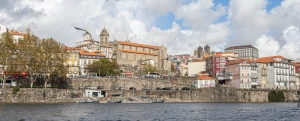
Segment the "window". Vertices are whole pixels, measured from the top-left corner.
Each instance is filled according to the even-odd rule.
[[[105,42],[107,42],[107,37],[105,37]]]
[[[71,66],[72,65],[72,61],[69,61],[69,65]]]
[[[126,59],[128,59],[128,54],[126,54]]]
[[[73,56],[72,52],[70,55],[70,58],[74,57]]]
[[[134,55],[134,60],[136,60],[136,55]]]

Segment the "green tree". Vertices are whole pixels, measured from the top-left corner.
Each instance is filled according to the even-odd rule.
[[[5,76],[4,72],[12,72],[19,67],[18,65],[20,64],[16,55],[17,51],[17,47],[14,41],[10,32],[6,32],[2,34],[0,38],[0,61],[1,77],[0,77],[3,83],[3,85],[1,86],[5,87],[5,86],[6,74]]]
[[[156,67],[152,65],[149,63],[147,63],[144,67],[146,73],[151,72],[149,73],[157,72],[157,71]]]
[[[42,56],[42,54],[40,50],[42,49],[41,46],[41,41],[37,36],[33,35],[27,34],[24,38],[19,40],[19,47],[18,45],[19,54],[18,54],[22,64],[22,71],[28,73],[29,73],[30,86],[32,89],[33,84],[36,80],[38,76],[42,73],[42,71],[41,67],[43,66],[41,62],[40,56]]]
[[[69,52],[68,54],[66,46],[59,42],[58,42],[52,38],[48,38],[46,39],[42,39],[41,42],[41,48],[40,57],[41,69],[44,80],[44,85],[46,89],[46,87],[47,83],[53,78],[57,76],[61,77],[65,77],[67,72],[68,66],[65,65],[66,62],[68,58]]]
[[[105,58],[102,58],[97,61],[94,61],[93,64],[89,64],[86,68],[86,70],[89,70],[89,72],[93,72],[98,74],[99,76],[99,68],[100,70],[100,74],[101,76],[105,76],[106,74],[109,75],[117,75],[119,74],[118,67],[119,69],[119,65],[115,62],[112,62],[109,60]]]

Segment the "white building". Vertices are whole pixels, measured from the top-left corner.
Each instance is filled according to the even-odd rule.
[[[8,31],[8,28],[0,24],[0,36],[3,32],[4,33]]]
[[[198,80],[192,81],[193,88],[197,89],[201,88],[210,87],[214,87],[216,86],[215,81],[216,79],[209,76],[205,74],[200,74],[200,77],[199,75],[197,79]]]
[[[188,76],[192,77],[200,75],[199,74],[199,72],[206,71],[205,68],[206,64],[205,66],[206,63],[204,59],[193,59],[191,63],[190,61],[188,64]]]
[[[258,73],[260,73],[260,75],[258,77],[258,81],[261,82],[262,86],[262,88],[277,89],[296,89],[297,85],[296,85],[295,66],[290,62],[293,60],[289,59],[288,59],[279,55],[280,56],[272,56],[259,58],[257,59],[258,67]]]
[[[79,75],[87,75],[89,73],[88,70],[84,69],[88,66],[86,65],[93,64],[94,61],[98,61],[100,58],[104,58],[106,56],[103,54],[98,50],[95,51],[81,50],[79,54],[80,54],[79,61]]]

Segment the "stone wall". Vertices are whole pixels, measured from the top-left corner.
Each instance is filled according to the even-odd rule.
[[[95,87],[99,86],[103,86],[105,90],[112,89],[116,86],[117,87],[124,87],[124,89],[129,89],[130,87],[134,87],[138,90],[140,90],[144,87],[148,87],[152,90],[155,90],[157,86],[158,87],[162,87],[160,88],[167,87],[181,88],[184,87],[191,87],[192,80],[194,80],[194,78],[174,78],[176,79],[164,78],[155,79],[149,78],[73,78],[69,83],[71,84],[68,84],[72,86],[76,89],[81,86],[81,87],[90,86]]]
[[[268,102],[268,93],[272,90],[243,90],[237,89],[230,87],[216,87],[212,88],[207,88],[192,90],[151,90],[147,91],[143,90],[110,90],[110,94],[121,94],[122,96],[118,98],[126,98],[133,97],[148,96],[152,98],[157,98],[164,99],[168,102]],[[84,98],[84,89],[56,89],[32,88],[34,89],[26,88],[22,88],[15,94],[12,93],[12,88],[0,88],[0,102],[7,103],[45,103],[68,102],[76,102],[77,99]],[[296,96],[297,90],[280,90],[284,92],[286,102],[290,102],[297,99]]]

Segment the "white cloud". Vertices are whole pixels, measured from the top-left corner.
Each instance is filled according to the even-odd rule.
[[[263,35],[260,37],[255,41],[257,49],[259,50],[259,55],[260,57],[271,56],[277,55],[277,53],[280,47],[278,42],[271,37],[272,36]]]
[[[281,54],[292,59],[299,58],[299,46],[300,10],[300,0],[285,0],[278,6],[267,12],[266,7],[268,0],[231,0],[229,6],[216,5],[213,0],[162,0],[158,2],[151,0],[128,0],[124,1],[104,0],[77,1],[69,0],[55,1],[57,0],[30,1],[22,0],[24,1],[2,2],[0,10],[0,18],[1,24],[9,28],[24,31],[29,25],[33,32],[42,38],[48,37],[52,37],[66,45],[73,46],[75,42],[81,40],[83,32],[74,29],[75,26],[88,30],[92,35],[95,40],[99,40],[99,35],[105,24],[105,28],[109,31],[111,41],[115,39],[122,40],[128,39],[134,42],[157,45],[165,45],[168,49],[169,54],[181,54],[185,53],[192,54],[194,49],[199,46],[210,45],[213,51],[222,51],[223,48],[230,46],[250,44],[256,45],[260,52],[261,56],[277,55]],[[171,28],[164,30],[157,27],[155,22],[162,16],[166,15],[171,12],[175,16]],[[220,18],[228,14],[228,18],[225,17],[225,21],[220,21]],[[181,25],[175,21],[183,21]]]

